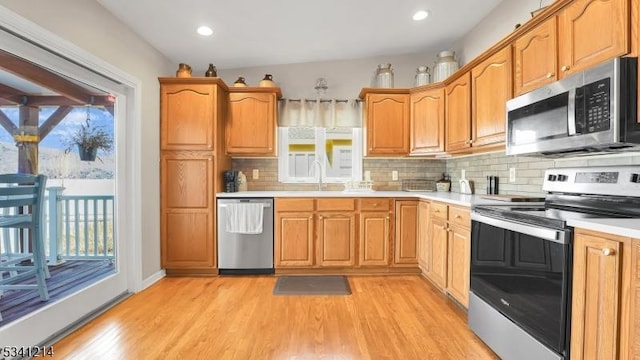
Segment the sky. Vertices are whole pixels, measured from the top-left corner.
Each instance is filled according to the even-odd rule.
[[[45,147],[57,149],[66,149],[65,139],[87,120],[87,107],[82,106],[74,108],[40,143],[40,147]],[[114,129],[113,122],[113,118],[110,113],[100,108],[90,107],[89,116],[91,126],[101,126],[113,139],[113,133]],[[18,125],[19,108],[17,107],[1,107],[2,110],[14,124]],[[58,107],[43,107],[40,109],[39,124],[41,125]],[[13,142],[12,136],[4,128],[0,127],[0,142]]]

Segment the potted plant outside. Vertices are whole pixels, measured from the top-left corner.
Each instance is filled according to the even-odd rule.
[[[107,152],[111,151],[113,146],[113,141],[110,135],[101,127],[92,127],[88,118],[85,124],[81,124],[79,128],[74,131],[68,140],[66,146],[65,153],[69,153],[74,147],[77,147],[80,158],[83,161],[95,161],[98,151]]]

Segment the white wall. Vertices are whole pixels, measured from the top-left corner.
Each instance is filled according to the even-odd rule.
[[[96,2],[83,0],[48,1],[32,0],[0,0],[1,5],[46,29],[140,80],[142,85],[141,90],[142,136],[139,140],[142,146],[142,212],[141,226],[143,230],[142,247],[142,279],[152,276],[160,270],[160,262],[159,179],[159,86],[157,77],[172,74],[175,70],[175,65],[135,34]]]
[[[394,71],[394,87],[413,87],[417,67],[423,65],[432,67],[437,54],[420,54],[398,55],[352,60],[317,62],[234,69],[224,69],[218,71],[218,75],[223,78],[226,83],[231,86],[239,76],[244,76],[249,86],[258,86],[259,81],[268,73],[273,75],[273,79],[282,90],[284,98],[315,98],[317,94],[314,88],[317,79],[322,76],[328,80],[328,92],[321,98],[351,99],[356,98],[363,87],[370,87],[378,63],[391,63]]]
[[[454,46],[460,65],[464,65],[485,51],[515,30],[516,24],[523,24],[531,19],[530,12],[537,9],[541,6],[547,6],[556,0],[503,0],[497,7]]]

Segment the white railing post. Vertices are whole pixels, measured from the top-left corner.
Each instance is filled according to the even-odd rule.
[[[62,223],[62,217],[61,204],[58,200],[58,195],[64,191],[65,187],[47,187],[49,203],[48,205],[49,219],[49,254],[48,261],[49,265],[56,265],[60,263],[60,259],[58,255],[58,238],[60,233],[59,230]]]

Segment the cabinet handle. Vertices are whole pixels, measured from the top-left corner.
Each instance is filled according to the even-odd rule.
[[[313,216],[309,216],[309,219],[312,220],[313,218]]]
[[[455,219],[459,219],[462,217],[458,214],[456,214],[455,217]]]
[[[322,220],[323,218],[323,216],[319,216],[319,219]]]
[[[444,226],[440,226],[440,229],[443,230],[449,230]]]
[[[562,71],[565,72],[569,70],[571,68],[567,65],[563,65],[561,68]]]
[[[384,219],[389,220],[391,218],[388,216]]]
[[[549,71],[546,75],[546,78],[550,79],[551,78],[555,75],[554,73],[550,72]]]
[[[605,256],[609,256],[614,254],[616,252],[612,249],[608,248],[603,248],[602,251],[602,255]]]

